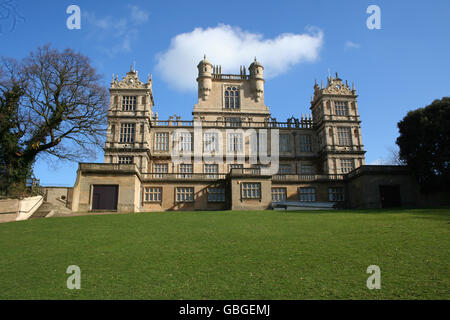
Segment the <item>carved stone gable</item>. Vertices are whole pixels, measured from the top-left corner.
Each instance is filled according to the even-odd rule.
[[[350,88],[347,82],[343,83],[336,73],[336,78],[328,77],[328,82],[326,87],[320,86],[315,82],[314,89],[314,95],[311,100],[312,104],[316,100],[323,95],[344,95],[348,96],[351,95],[355,96],[356,94],[354,87]]]
[[[111,84],[111,88],[116,88],[137,89],[147,89],[151,87],[151,80],[148,81],[150,82],[145,83],[141,82],[138,76],[138,75],[137,71],[129,71],[124,78],[120,81],[116,78],[116,80]]]

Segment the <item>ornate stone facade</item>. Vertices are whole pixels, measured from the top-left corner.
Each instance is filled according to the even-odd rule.
[[[362,142],[356,90],[338,77],[329,77],[326,86],[315,84],[310,109],[313,115],[303,115],[280,122],[273,117],[264,101],[265,81],[263,75],[264,67],[255,59],[248,68],[241,66],[239,74],[223,74],[220,66],[214,66],[205,57],[198,65],[198,102],[193,106],[193,120],[183,120],[176,115],[160,121],[154,106],[151,76],[145,84],[139,79],[137,71],[132,68],[121,81],[114,75],[110,88],[110,108],[108,114],[108,130],[105,147],[104,165],[96,165],[93,171],[85,163],[77,178],[78,198],[84,192],[88,199],[78,200],[78,210],[112,209],[122,211],[139,211],[191,209],[244,209],[269,208],[275,203],[286,201],[321,203],[346,201],[344,175],[364,165],[364,147]],[[279,164],[277,172],[267,175],[260,170],[266,166],[258,157],[256,163],[251,158],[253,143],[260,148],[261,140],[254,140],[244,132],[257,131],[278,132]],[[121,181],[108,197],[116,201],[116,208],[103,208],[98,198],[105,197],[100,191],[96,192],[95,185],[114,185],[114,177]],[[220,156],[212,162],[205,158],[196,159],[194,150],[209,151]],[[179,163],[173,159],[174,150],[184,155],[184,161]],[[81,187],[84,172],[90,176],[88,186]],[[268,154],[276,153],[271,148],[270,138],[267,147]],[[128,190],[129,198],[120,191]],[[201,126],[200,135],[194,130]],[[243,157],[237,157],[239,152],[243,152]],[[220,134],[211,133],[213,129]]]

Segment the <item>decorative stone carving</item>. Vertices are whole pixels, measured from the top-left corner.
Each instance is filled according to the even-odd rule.
[[[338,76],[336,72],[336,77],[334,78],[330,76],[327,80],[328,80],[327,86],[324,89],[322,83],[320,87],[317,83],[315,83],[314,88],[314,97],[312,101],[313,102],[320,96],[324,94],[337,95],[355,95],[355,91],[354,88],[350,88],[347,82],[343,83],[342,80]]]
[[[130,70],[126,75],[121,81],[118,81],[118,77],[114,82],[111,83],[111,88],[115,88],[136,89],[147,89],[151,88],[152,81],[150,78],[147,83],[145,83],[141,82],[138,76],[138,72],[134,70]]]

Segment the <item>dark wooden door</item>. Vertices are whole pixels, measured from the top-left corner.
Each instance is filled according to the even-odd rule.
[[[118,190],[118,185],[93,185],[93,197],[92,210],[117,210]]]
[[[401,205],[400,190],[400,186],[396,185],[389,185],[387,186],[380,186],[380,193],[381,207],[383,208],[396,207],[400,207]]]

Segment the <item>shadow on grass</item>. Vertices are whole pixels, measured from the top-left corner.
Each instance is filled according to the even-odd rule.
[[[430,219],[434,219],[446,221],[450,221],[450,207],[441,207],[437,208],[398,208],[376,209],[349,209],[327,210],[286,210],[288,211],[281,210],[277,210],[273,213],[285,213],[312,214],[338,214],[342,213],[347,214],[381,214],[385,215],[394,214],[409,214],[414,216],[418,218]]]

